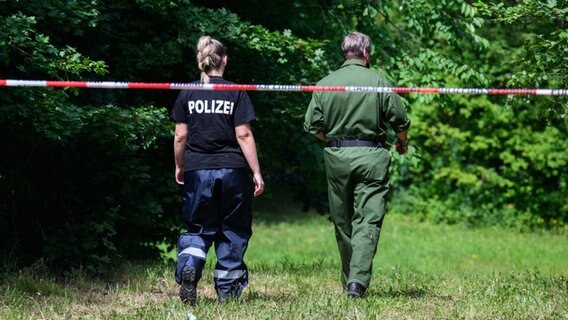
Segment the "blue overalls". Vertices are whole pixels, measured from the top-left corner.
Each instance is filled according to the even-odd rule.
[[[215,250],[217,258],[214,274],[215,288],[220,300],[232,297],[239,298],[243,290],[248,285],[248,271],[243,259],[252,233],[252,207],[253,191],[250,177],[246,168],[235,169],[207,169],[186,171],[184,176],[183,207],[183,220],[188,232],[181,234],[178,241],[178,260],[176,270],[176,281],[181,285],[182,271],[185,265],[194,267],[196,272],[196,284],[202,276],[202,271],[206,261],[206,255],[211,245],[215,243]]]

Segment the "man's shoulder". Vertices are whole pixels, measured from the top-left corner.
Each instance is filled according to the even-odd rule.
[[[381,85],[390,83],[389,82],[383,71],[368,68],[364,68],[358,67],[357,69],[341,68],[334,71],[329,74],[320,80],[316,85],[335,85],[339,83],[343,83],[350,82],[355,79],[365,79],[372,84],[376,84]]]
[[[342,81],[340,80],[345,80],[346,78],[351,72],[345,68],[341,68],[331,72],[326,76],[321,79],[318,83],[318,85],[332,85]]]

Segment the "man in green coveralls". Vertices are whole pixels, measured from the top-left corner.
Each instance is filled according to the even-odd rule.
[[[389,126],[397,134],[396,151],[401,155],[408,151],[407,131],[410,125],[410,121],[400,98],[396,93],[328,92],[314,92],[305,116],[304,129],[327,143],[324,152],[331,220],[334,222],[336,238],[342,263],[342,285],[350,297],[363,297],[370,283],[372,272],[372,263],[375,254],[386,209],[385,198],[389,188],[389,169],[391,157],[386,147],[387,130]],[[318,86],[355,86],[392,87],[385,76],[369,68],[371,43],[370,37],[357,31],[346,35],[341,46],[345,60],[341,68],[319,81]]]

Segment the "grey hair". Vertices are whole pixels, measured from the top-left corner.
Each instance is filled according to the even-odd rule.
[[[197,61],[198,67],[201,72],[201,81],[205,83],[209,83],[210,79],[207,73],[213,70],[218,70],[223,71],[224,66],[223,63],[223,59],[225,56],[225,48],[221,42],[208,36],[203,36],[199,38],[197,45]]]
[[[345,60],[363,58],[365,50],[370,55],[371,40],[369,36],[365,34],[358,32],[352,32],[344,37],[342,45],[342,49],[343,55]]]

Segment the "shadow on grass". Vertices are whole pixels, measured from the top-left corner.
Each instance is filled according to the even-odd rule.
[[[368,292],[368,297],[377,298],[385,297],[392,298],[399,298],[416,299],[421,298],[428,295],[428,291],[424,288],[415,287],[411,288],[406,288],[396,289],[392,288],[387,290],[382,290],[380,289],[376,290],[372,290]]]
[[[329,293],[332,295],[336,295],[336,298],[340,298],[350,299],[355,301],[360,300],[364,301],[368,300],[389,299],[419,299],[428,295],[428,291],[420,288],[410,288],[408,289],[392,291],[371,290],[362,298],[354,298],[348,297],[346,293],[339,291],[336,293]],[[222,303],[233,303],[237,304],[241,303],[268,302],[291,302],[297,299],[301,299],[302,294],[298,288],[297,290],[293,290],[298,294],[287,292],[273,292],[249,291],[244,295],[242,300],[237,300],[231,299]],[[198,303],[211,304],[221,303],[217,299],[210,297],[199,298]]]
[[[242,302],[244,303],[249,302],[276,302],[293,301],[293,299],[297,299],[297,297],[294,297],[292,294],[284,292],[273,293],[263,292],[253,291],[255,292],[249,292],[248,294]]]
[[[209,296],[199,296],[197,300],[196,305],[205,306],[209,305],[226,304],[242,304],[258,302],[275,302],[290,301],[294,299],[291,294],[283,292],[276,293],[272,293],[253,291],[249,291],[244,293],[241,299],[230,298],[223,301],[220,301],[217,297]]]

